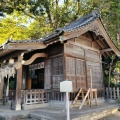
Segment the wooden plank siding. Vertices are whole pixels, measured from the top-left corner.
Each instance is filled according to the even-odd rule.
[[[92,87],[94,88],[101,89],[103,86],[102,69],[101,66],[102,64],[100,60],[101,60],[100,54],[98,52],[90,50],[85,50],[86,65],[87,71],[87,76],[88,88],[90,88],[90,80],[91,82],[90,77],[91,79],[90,72],[90,68],[92,71]]]
[[[76,81],[75,76],[76,78],[75,69],[75,58],[69,57],[64,58],[66,59],[66,78],[64,79],[68,80],[67,79],[72,81],[73,87],[74,92],[76,89]]]
[[[85,66],[85,62],[84,57],[85,59],[84,49],[79,46],[75,45],[74,46],[74,42],[72,39],[72,41],[70,40],[69,42],[64,45],[65,62],[66,68],[65,67],[66,72],[65,79],[71,80],[73,84],[73,90],[75,91],[79,89],[81,87],[85,88],[87,87],[86,84],[86,75]]]
[[[101,65],[99,62],[98,65],[96,63],[87,61],[86,64],[87,62],[87,76],[88,88],[90,88],[90,80],[91,82],[90,77],[91,79],[90,72],[90,68],[92,71],[92,87],[95,88],[100,88],[98,89],[102,88],[103,83],[102,79],[101,70]],[[89,63],[90,63],[90,64],[89,65]]]
[[[78,37],[80,38],[77,38],[67,41],[68,42],[64,44],[64,50],[65,58],[66,72],[65,79],[71,80],[73,83],[73,87],[74,91],[78,90],[80,87],[85,88],[90,88],[90,68],[92,71],[92,76],[93,82],[92,80],[93,88],[102,89],[103,87],[102,69],[101,56],[99,50],[93,50],[95,49],[94,45],[92,50],[92,39],[91,41],[90,38],[82,40],[83,37]],[[83,44],[83,47],[79,45]],[[88,48],[90,48],[91,46],[91,49]],[[85,49],[84,47],[85,45]]]
[[[60,85],[60,82],[63,81],[64,77],[63,79],[63,44],[59,44],[57,43],[54,45],[49,46],[49,48],[47,50],[48,55],[48,59],[46,60],[45,61],[45,73],[44,78],[45,76],[44,80],[45,80],[44,88],[47,89],[59,89]]]
[[[64,53],[70,56],[72,56],[80,58],[84,58],[84,49],[83,49],[79,46],[73,44],[67,43],[66,43],[64,47]]]
[[[85,50],[85,59],[89,61],[100,62],[100,54],[98,52],[91,50]]]
[[[48,57],[50,58],[63,53],[63,44],[58,43],[60,44],[57,43],[55,44],[54,44],[48,47],[47,54],[48,52]]]
[[[85,88],[86,88],[86,82],[85,67],[85,61],[77,58],[67,57],[66,58],[66,79],[71,80],[73,84],[73,87],[74,91],[78,90],[80,87]]]
[[[75,42],[76,42],[80,44],[86,45],[87,46],[92,47],[92,40],[88,38],[81,36],[77,38],[75,38]]]

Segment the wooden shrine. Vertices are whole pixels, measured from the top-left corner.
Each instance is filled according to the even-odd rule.
[[[9,100],[13,101],[15,105],[14,109],[17,110],[23,109],[27,106],[38,104],[48,104],[51,102],[55,103],[59,102],[64,103],[65,99],[64,93],[60,93],[60,82],[68,79],[68,80],[72,81],[73,85],[73,91],[70,95],[70,100],[74,104],[77,99],[76,95],[82,94],[83,102],[82,105],[87,98],[90,105],[91,103],[89,97],[90,93],[94,93],[96,99],[104,96],[104,88],[102,68],[102,58],[115,54],[120,57],[120,52],[118,49],[109,37],[104,27],[99,14],[97,11],[93,11],[93,12],[67,25],[62,28],[56,30],[52,33],[44,37],[37,40],[25,40],[21,41],[17,40],[16,41],[12,40],[8,41],[0,47],[0,60],[1,64],[0,73],[0,97],[2,100],[3,96],[7,96],[5,92],[9,92],[8,97]],[[15,69],[14,78],[10,72],[11,67]],[[8,67],[6,74],[2,74],[5,69],[5,72]],[[9,62],[12,58],[15,62]],[[9,81],[8,90],[6,88]],[[84,94],[85,91],[88,94]],[[91,76],[90,69],[92,73]],[[93,85],[91,89],[91,84]],[[92,78],[92,84],[91,82]],[[82,108],[82,106],[79,107]]]

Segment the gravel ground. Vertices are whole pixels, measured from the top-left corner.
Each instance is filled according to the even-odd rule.
[[[100,120],[120,120],[120,111],[118,111],[114,113],[103,118],[99,119]]]

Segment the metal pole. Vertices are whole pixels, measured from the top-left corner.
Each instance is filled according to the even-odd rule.
[[[70,120],[70,116],[69,103],[69,94],[70,93],[66,92],[66,110],[67,120]]]

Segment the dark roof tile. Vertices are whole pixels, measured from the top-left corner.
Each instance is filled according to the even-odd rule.
[[[100,17],[100,13],[99,15],[98,11],[94,10],[96,11],[91,11],[93,12],[88,15],[84,16],[81,18],[71,23],[64,27],[63,26],[63,31],[66,32],[75,30],[79,28],[81,28],[89,24],[96,19]]]

